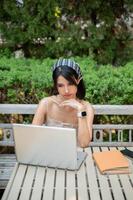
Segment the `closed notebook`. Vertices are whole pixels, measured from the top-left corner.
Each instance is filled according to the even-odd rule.
[[[131,170],[129,168],[129,163],[127,159],[120,151],[116,150],[109,150],[111,151],[94,152],[93,155],[93,159],[94,159],[97,166],[102,174],[120,174],[131,173]]]

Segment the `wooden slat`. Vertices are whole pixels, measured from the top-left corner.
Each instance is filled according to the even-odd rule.
[[[124,193],[126,197],[128,200],[132,200],[133,198],[133,189],[129,181],[128,176],[122,175],[120,175],[120,180],[122,184],[124,191]]]
[[[15,175],[16,175],[19,164],[17,162],[10,177],[10,179],[8,183],[6,188],[2,197],[2,200],[7,200],[8,198],[9,193],[12,186]]]
[[[103,129],[101,130],[106,129],[119,129],[121,130],[128,129],[126,130],[130,129],[128,130],[133,129],[133,125],[131,124],[94,124],[93,127],[96,131],[97,130]]]
[[[14,141],[9,141],[11,140],[7,141],[0,141],[0,146],[7,146],[14,147]]]
[[[34,114],[37,107],[37,105],[35,104],[0,104],[0,113],[3,114]]]
[[[23,186],[21,190],[21,194],[20,195],[19,200],[29,200],[29,198],[31,194],[31,190],[33,182],[34,174],[35,176],[36,167],[34,166],[28,166],[28,167],[24,181]]]
[[[127,200],[132,200],[133,198],[133,161],[127,157],[128,161],[129,161],[132,172],[132,174],[127,175],[123,174],[119,175],[120,181],[121,182],[124,193]],[[131,185],[129,178],[131,179],[132,183]],[[129,148],[132,150],[133,150],[133,148]],[[121,148],[118,149],[121,150]]]
[[[14,154],[1,154],[0,157],[0,175],[2,175],[1,171],[5,168],[13,168],[16,162],[16,158]]]
[[[94,160],[93,162],[91,148],[86,148],[86,153],[87,151],[88,155],[86,159],[86,163],[87,175],[89,184],[89,188],[90,196],[91,200],[98,200],[102,199],[100,197],[99,189],[98,186],[96,173],[94,165]]]
[[[108,177],[106,175],[102,175],[99,171],[99,170],[96,166],[96,172],[98,176],[98,180],[99,182],[100,188],[99,188],[101,193],[102,199],[103,200],[108,200],[106,199],[111,200],[112,200],[111,190],[110,189],[108,181]],[[99,151],[101,150],[97,147],[94,147],[93,150],[95,152]]]
[[[131,148],[133,146],[133,142],[91,142],[89,146],[96,147],[101,146],[108,147],[112,146],[113,147],[118,147],[119,145],[119,147],[123,146],[128,147],[130,146]]]
[[[17,200],[21,187],[25,174],[27,166],[25,165],[19,165],[17,172],[17,173],[11,187],[11,189],[7,200]]]
[[[14,154],[1,154],[0,157],[0,189],[1,189],[5,188],[8,182],[14,167],[16,162],[16,158]]]
[[[130,165],[132,172],[130,175],[129,173],[129,178],[130,178],[132,182],[132,186],[133,188],[133,158],[128,158],[130,162]],[[129,147],[127,148],[133,152],[133,147]],[[122,147],[121,146],[121,148],[122,148]]]
[[[44,191],[43,196],[43,200],[52,200],[53,198],[54,185],[55,177],[55,170],[53,169],[47,168],[47,170],[45,180]]]
[[[95,114],[100,115],[131,115],[133,114],[133,105],[93,105],[93,106],[95,110]],[[0,104],[0,113],[3,114],[34,114],[37,107],[37,104]]]
[[[83,163],[82,165],[78,171],[77,172],[77,177],[78,191],[78,199],[83,200],[88,200],[89,197],[88,196],[87,181],[86,182],[85,167]]]
[[[0,175],[0,179],[1,181],[6,180],[8,180],[9,179],[14,167],[14,166],[11,167],[9,166],[7,167],[0,168],[0,172],[1,170]],[[15,165],[15,164],[14,163],[14,165]]]
[[[122,189],[119,182],[119,176],[114,174],[115,175],[108,175],[109,180],[111,185],[112,194],[113,194],[115,200],[124,200],[124,196],[122,192]],[[102,147],[102,151],[104,151],[109,150],[107,147]],[[116,151],[116,148],[109,148],[111,149],[115,149]]]
[[[75,177],[76,179],[75,174],[77,172],[73,171],[68,170],[66,176],[67,174],[66,185],[66,200],[76,200],[76,188],[75,179]]]
[[[57,170],[56,177],[55,192],[54,200],[61,200],[65,198],[65,170]]]
[[[93,106],[95,110],[95,114],[100,115],[106,115],[104,114],[109,115],[132,115],[133,113],[133,105],[93,105]]]
[[[10,123],[0,123],[0,128],[11,129],[12,129],[12,124]]]
[[[32,193],[31,200],[41,200],[41,198],[43,191],[43,186],[45,174],[45,168],[41,167],[37,167],[37,171],[36,175],[35,182]]]

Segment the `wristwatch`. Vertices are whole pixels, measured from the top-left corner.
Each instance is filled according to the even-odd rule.
[[[87,116],[87,115],[86,111],[81,111],[83,112],[78,112],[77,115],[77,117],[82,117],[80,118]]]

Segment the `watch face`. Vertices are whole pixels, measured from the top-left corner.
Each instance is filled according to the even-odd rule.
[[[82,114],[82,116],[86,116],[87,115],[86,111],[83,111]]]

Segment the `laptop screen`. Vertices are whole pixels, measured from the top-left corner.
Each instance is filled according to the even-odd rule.
[[[14,135],[15,145],[15,149],[18,163],[22,163],[27,164],[44,166],[62,168],[75,169],[77,166],[77,150],[76,133],[76,129],[71,128],[53,127],[43,126],[31,125],[17,124],[13,124]]]

